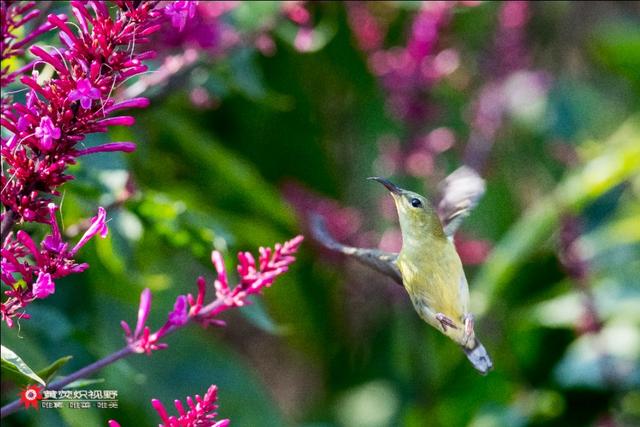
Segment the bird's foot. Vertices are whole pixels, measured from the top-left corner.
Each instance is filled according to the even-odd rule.
[[[447,327],[450,327],[454,329],[458,329],[454,322],[450,318],[445,315],[441,313],[436,313],[435,317],[440,323],[445,333],[447,331]]]

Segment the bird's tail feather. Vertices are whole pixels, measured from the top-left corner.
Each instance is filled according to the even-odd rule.
[[[485,375],[493,368],[493,364],[490,357],[487,352],[484,346],[476,338],[474,341],[474,345],[470,347],[463,347],[463,350],[471,363],[481,374]]]

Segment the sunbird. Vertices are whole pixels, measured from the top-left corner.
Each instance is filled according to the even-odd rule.
[[[378,177],[369,178],[382,183],[390,192],[395,202],[402,235],[402,248],[395,261],[404,285],[419,316],[426,322],[446,335],[461,346],[470,361],[477,370],[485,375],[492,367],[492,362],[485,348],[475,336],[474,329],[474,317],[469,311],[469,288],[460,258],[450,238],[446,235],[437,213],[426,198],[416,193],[402,189],[386,179]]]
[[[436,210],[426,198],[416,193],[402,189],[388,180],[380,177],[368,178],[382,184],[389,190],[395,202],[402,235],[402,248],[398,255],[373,249],[355,248],[343,245],[330,238],[320,218],[314,218],[313,230],[317,239],[329,248],[354,257],[363,263],[391,277],[404,286],[418,315],[426,322],[460,345],[470,362],[480,373],[485,374],[494,366],[485,348],[475,336],[473,315],[469,311],[469,294],[468,285],[461,261],[453,243],[453,235],[463,217],[467,215],[484,191],[484,181],[469,168],[462,167],[448,177],[444,184],[449,190],[438,208],[445,207],[447,211],[442,222]]]

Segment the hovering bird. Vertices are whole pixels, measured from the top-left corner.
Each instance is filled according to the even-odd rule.
[[[426,198],[416,193],[401,188],[386,179],[379,177],[368,178],[382,184],[388,189],[395,202],[398,214],[403,241],[401,251],[397,254],[371,249],[348,247],[337,242],[328,234],[321,217],[314,217],[312,226],[316,239],[328,248],[348,255],[392,278],[406,289],[417,313],[423,320],[459,344],[472,364],[480,373],[485,374],[494,366],[485,348],[475,336],[473,315],[469,311],[469,293],[467,280],[458,254],[453,243],[453,235],[463,219],[475,205],[484,192],[484,181],[471,169],[463,166],[444,180],[442,187],[444,196],[436,210]]]

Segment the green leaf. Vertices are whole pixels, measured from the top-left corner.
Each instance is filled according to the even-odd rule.
[[[590,43],[590,49],[597,60],[614,71],[626,77],[640,88],[640,79],[637,71],[640,66],[640,29],[635,25],[630,25],[617,23],[603,26],[596,31]]]
[[[498,298],[525,262],[540,245],[553,234],[563,214],[580,212],[586,205],[621,183],[640,175],[640,116],[634,115],[624,122],[617,131],[598,146],[600,152],[577,170],[571,173],[546,197],[524,214],[518,222],[514,224],[505,236],[494,249],[489,258],[478,273],[473,288],[477,301],[481,301],[483,306],[477,308],[476,312],[481,315],[488,312],[490,307]]]
[[[58,359],[51,364],[45,368],[36,373],[48,383],[58,371],[67,363],[74,357],[72,356],[65,356]]]
[[[190,159],[189,167],[198,172],[194,177],[201,176],[207,179],[197,181],[199,194],[208,194],[212,204],[224,209],[233,211],[235,215],[251,214],[288,229],[294,224],[294,215],[281,198],[279,192],[267,183],[254,166],[241,156],[225,147],[210,134],[176,114],[156,113],[149,116],[153,118],[154,128],[160,133],[168,135],[164,138],[172,141],[170,149],[179,151],[181,157]],[[165,172],[162,177],[171,178],[171,172]],[[251,198],[251,203],[247,203],[248,194]],[[187,191],[183,183],[182,191]],[[239,212],[239,207],[247,212]]]
[[[1,346],[2,369],[3,373],[6,373],[15,378],[16,376],[21,379],[18,381],[28,383],[30,379],[44,385],[46,385],[45,381],[32,370],[16,353],[4,346]]]

